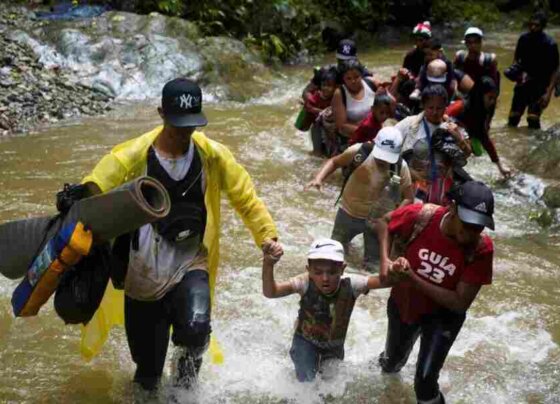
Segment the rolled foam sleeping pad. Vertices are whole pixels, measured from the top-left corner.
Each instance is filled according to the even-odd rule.
[[[10,279],[17,279],[24,276],[30,264],[34,257],[39,251],[40,247],[48,237],[47,233],[52,217],[38,217],[33,218],[8,222],[0,225],[0,273]]]
[[[161,219],[169,213],[170,207],[170,199],[166,190],[160,182],[150,177],[140,177],[111,191],[75,202],[63,220],[57,220],[56,216],[33,218],[9,222],[0,225],[0,273],[11,279],[18,279],[25,275],[30,265],[45,243],[56,234],[58,230],[68,223],[79,221],[92,232],[94,243],[110,240],[118,236],[132,231],[146,224]]]

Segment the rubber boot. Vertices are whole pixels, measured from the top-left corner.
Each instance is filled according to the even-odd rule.
[[[178,357],[176,365],[176,372],[175,383],[177,387],[180,387],[188,390],[192,388],[196,385],[198,378],[198,374],[202,364],[202,357],[197,358],[188,348],[184,348],[182,354]]]
[[[515,115],[517,114],[511,115],[511,113],[508,119],[508,127],[516,127],[518,126],[521,119],[521,115]]]
[[[528,125],[529,129],[541,129],[540,118],[536,117],[528,117],[527,120]]]

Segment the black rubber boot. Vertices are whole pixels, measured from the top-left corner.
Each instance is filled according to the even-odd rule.
[[[198,374],[200,370],[202,363],[202,358],[196,358],[189,350],[185,349],[185,352],[179,357],[177,361],[176,378],[175,382],[176,386],[186,389],[190,389],[196,385],[198,378]]]
[[[528,127],[531,129],[541,129],[540,119],[536,118],[527,118]]]
[[[508,119],[508,127],[516,127],[518,126],[521,119],[521,115],[510,115]]]

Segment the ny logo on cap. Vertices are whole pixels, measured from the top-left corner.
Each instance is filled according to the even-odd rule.
[[[180,107],[181,108],[185,109],[189,109],[193,108],[193,101],[194,103],[194,107],[198,107],[200,104],[200,97],[194,97],[190,94],[183,94],[179,97]]]
[[[474,210],[481,211],[479,212],[487,213],[487,208],[485,202],[483,202],[474,207]]]
[[[343,45],[343,48],[342,53],[345,54],[349,54],[351,53],[351,49],[350,45]]]

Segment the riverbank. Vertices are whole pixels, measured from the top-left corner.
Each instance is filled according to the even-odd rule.
[[[37,56],[30,47],[19,43],[9,38],[7,33],[15,29],[32,24],[24,8],[9,8],[0,6],[0,48],[2,52],[0,63],[0,135],[29,131],[36,127],[72,117],[101,114],[110,109],[113,97],[93,88],[75,82],[67,71],[54,66],[47,68],[43,63],[39,62]]]

